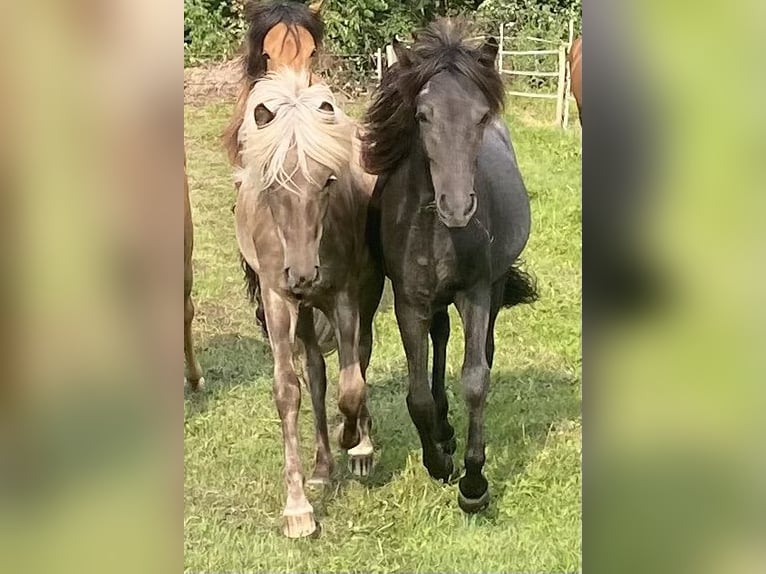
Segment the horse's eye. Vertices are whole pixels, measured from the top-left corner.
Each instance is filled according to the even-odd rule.
[[[268,61],[270,58],[269,54],[264,52],[262,55],[263,59],[266,61]]]
[[[489,122],[490,118],[490,113],[488,112],[489,113],[485,114],[479,123],[479,125],[485,125]]]
[[[324,187],[325,190],[329,188],[336,180],[337,182],[337,177],[333,175],[332,175],[330,176],[329,176]]]
[[[317,52],[316,47],[312,52],[310,57],[314,58],[317,54]]]
[[[427,123],[428,121],[424,113],[422,112],[418,112],[415,117],[417,121],[423,123]]]

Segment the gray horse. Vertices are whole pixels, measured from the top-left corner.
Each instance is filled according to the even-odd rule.
[[[239,130],[242,166],[237,175],[239,189],[235,211],[237,241],[244,260],[258,274],[270,343],[274,358],[274,393],[283,431],[287,493],[283,531],[288,538],[306,536],[317,530],[312,507],[306,498],[298,446],[297,420],[302,393],[292,357],[299,350],[304,359],[316,424],[316,460],[309,483],[329,484],[333,463],[329,442],[325,407],[326,372],[313,321],[315,309],[330,320],[337,343],[340,368],[338,406],[344,418],[339,440],[341,448],[347,449],[353,473],[363,476],[369,473],[373,459],[373,447],[370,437],[371,420],[366,404],[366,371],[371,355],[373,317],[382,293],[384,277],[369,253],[364,234],[372,184],[360,174],[355,125],[335,106],[332,92],[323,84],[308,85],[308,76],[286,69],[256,82],[247,99],[243,123]]]
[[[394,44],[399,62],[388,71],[365,118],[363,162],[369,173],[380,175],[372,201],[368,237],[393,284],[396,315],[408,363],[409,378],[408,409],[421,439],[424,464],[433,477],[447,481],[453,473],[454,431],[448,420],[448,404],[444,386],[446,351],[450,328],[447,306],[455,303],[464,325],[465,343],[462,382],[470,414],[464,472],[459,484],[459,504],[466,513],[482,509],[489,501],[489,489],[482,472],[485,461],[484,410],[494,352],[494,323],[501,307],[533,302],[537,296],[532,280],[517,267],[517,260],[526,245],[530,231],[530,206],[507,129],[500,118],[505,90],[494,64],[498,46],[492,38],[476,49],[464,40],[469,30],[463,21],[439,20],[420,32],[410,50]],[[427,369],[429,331],[434,347],[432,382],[430,390]]]

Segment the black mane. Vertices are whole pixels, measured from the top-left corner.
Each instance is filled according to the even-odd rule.
[[[263,56],[263,41],[268,32],[275,26],[281,23],[286,25],[300,46],[297,28],[301,27],[306,29],[312,37],[317,47],[321,45],[324,33],[324,25],[320,15],[312,11],[307,5],[300,2],[279,0],[270,2],[261,2],[257,0],[251,0],[245,5],[244,18],[248,26],[247,37],[247,51],[245,61],[245,73],[249,80],[253,81],[263,76],[266,71],[266,62]]]
[[[504,90],[501,78],[492,62],[487,62],[481,49],[470,45],[465,40],[471,32],[470,25],[465,20],[439,19],[415,35],[415,42],[409,52],[408,62],[400,62],[388,69],[364,118],[363,159],[365,169],[372,174],[382,174],[394,168],[409,151],[417,126],[415,118],[415,99],[427,82],[438,73],[446,71],[462,75],[471,80],[483,93],[488,101],[492,115],[500,113],[504,104]]]

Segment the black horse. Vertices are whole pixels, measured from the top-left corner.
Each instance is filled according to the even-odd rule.
[[[530,277],[518,269],[518,259],[530,234],[530,207],[508,131],[500,117],[505,93],[494,63],[499,45],[491,38],[478,48],[470,46],[465,37],[470,32],[465,22],[445,19],[435,22],[418,34],[411,50],[395,44],[398,61],[387,73],[365,118],[364,160],[367,171],[379,175],[368,233],[394,288],[396,314],[408,364],[409,378],[408,409],[421,439],[424,464],[433,477],[447,481],[453,473],[454,431],[448,420],[448,405],[444,385],[447,341],[451,332],[447,307],[454,302],[464,324],[465,346],[462,381],[470,417],[465,462],[466,472],[460,481],[459,505],[466,513],[482,509],[489,501],[488,483],[481,472],[486,459],[483,415],[494,351],[494,324],[500,307],[535,301],[537,294]],[[430,390],[427,369],[429,331],[434,347],[432,382]]]

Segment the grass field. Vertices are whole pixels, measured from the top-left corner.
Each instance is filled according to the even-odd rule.
[[[457,486],[435,483],[421,465],[418,436],[406,410],[406,365],[389,295],[375,320],[376,340],[368,380],[377,466],[366,481],[353,480],[336,445],[336,473],[333,487],[324,492],[308,492],[322,529],[319,538],[294,541],[281,537],[280,528],[284,499],[281,431],[272,396],[271,354],[253,319],[253,310],[245,300],[231,213],[234,197],[229,170],[217,140],[231,107],[217,104],[186,108],[185,129],[195,229],[196,341],[208,388],[199,396],[185,392],[185,568],[191,572],[299,571],[304,572],[571,572],[580,570],[581,538],[581,391],[580,332],[581,266],[580,127],[564,132],[548,125],[537,107],[514,108],[507,117],[525,181],[532,199],[533,232],[524,256],[527,268],[537,276],[541,298],[535,305],[502,311],[496,327],[496,355],[486,413],[487,463],[485,469],[492,495],[490,507],[480,515],[466,516],[457,507]],[[459,438],[455,462],[462,465],[467,417],[459,382],[463,342],[459,321],[453,312],[447,380],[452,422]],[[300,421],[304,471],[310,471],[313,454],[313,425],[309,397],[304,393]],[[334,400],[338,356],[328,358],[328,412],[332,429],[340,420]]]

